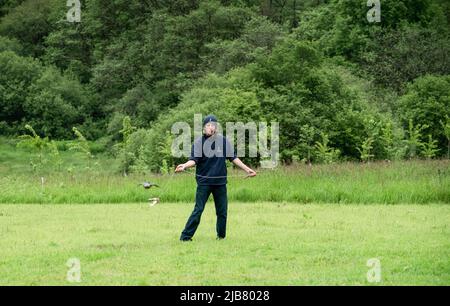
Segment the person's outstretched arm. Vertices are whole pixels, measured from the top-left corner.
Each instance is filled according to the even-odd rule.
[[[190,160],[186,162],[186,163],[178,165],[176,168],[175,172],[183,172],[183,171],[196,165],[196,164],[194,160]]]
[[[239,158],[236,158],[231,162],[243,170],[247,173],[249,177],[253,177],[257,175],[256,171],[255,171],[243,163]]]

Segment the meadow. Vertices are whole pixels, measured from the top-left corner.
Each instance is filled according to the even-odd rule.
[[[450,207],[446,205],[351,205],[328,204],[245,203],[231,202],[229,209],[228,237],[222,241],[215,240],[215,216],[213,203],[208,203],[201,223],[193,242],[184,243],[177,240],[192,207],[191,203],[161,204],[153,207],[135,204],[81,205],[0,205],[0,285],[230,285],[450,285],[450,225]],[[67,282],[68,262],[72,257],[80,261],[80,283]],[[379,259],[381,276],[379,283],[368,283],[367,272],[372,269],[366,265],[369,259]]]
[[[277,202],[308,203],[405,204],[450,203],[450,160],[415,160],[411,161],[360,163],[351,162],[326,165],[306,165],[302,164],[280,167],[275,170],[259,169],[259,176],[247,180],[243,171],[229,169],[229,201],[246,202],[258,202],[262,201]],[[0,203],[41,204],[82,204],[105,203],[129,203],[146,202],[148,198],[159,197],[163,203],[193,202],[195,194],[195,171],[179,174],[132,174],[125,176],[118,171],[117,160],[103,153],[99,153],[91,163],[91,168],[86,169],[88,161],[79,153],[68,151],[61,151],[62,164],[57,170],[50,159],[40,171],[32,171],[29,161],[35,154],[18,148],[4,140],[0,145],[0,191]],[[145,180],[157,183],[160,187],[146,190],[137,185]]]
[[[0,285],[442,285],[450,285],[450,0],[393,0],[373,1],[252,0],[248,1],[190,0],[144,1],[139,0],[87,1],[37,0],[1,0],[0,5]],[[243,161],[259,173],[251,179],[228,163],[229,230],[225,241],[216,241],[214,204],[211,197],[198,231],[190,243],[181,243],[178,238],[194,206],[196,190],[195,168],[175,175],[174,168],[183,161],[172,150],[186,141],[197,121],[212,122],[212,114],[226,131],[231,122],[236,129],[226,137],[244,140],[246,149],[258,148],[258,158],[246,156]],[[271,156],[280,157],[280,165],[274,170],[257,168],[264,156],[265,138]],[[79,267],[82,275],[79,284],[71,277]],[[144,190],[145,182],[157,183],[159,187]]]
[[[115,170],[115,159],[103,153],[97,154],[92,167],[87,169],[87,161],[78,153],[61,151],[62,167],[57,171],[50,162],[39,172],[31,170],[29,163],[30,153],[4,142],[0,147],[0,190],[0,285],[450,285],[450,227],[450,177],[448,160],[362,163],[342,163],[327,165],[292,165],[273,170],[260,169],[257,178],[245,179],[244,173],[229,169],[229,218],[227,239],[216,242],[214,205],[210,199],[193,242],[185,243],[178,241],[180,233],[193,207],[195,192],[194,173],[155,175],[123,175]],[[367,276],[370,259],[380,261],[381,282],[369,282]],[[80,283],[68,282],[69,259],[80,260]],[[137,184],[145,180],[158,183],[160,187],[146,190]],[[148,202],[148,197],[160,197],[161,202],[152,208]]]
[[[303,203],[347,203],[366,204],[370,203],[393,204],[405,203],[414,204],[441,203],[446,204],[450,203],[450,174],[448,161],[437,161],[429,162],[418,161],[412,162],[360,164],[349,164],[306,166],[299,166],[274,170],[261,170],[256,178],[246,179],[244,174],[236,170],[229,170],[229,201],[250,202],[265,201]],[[188,173],[161,175],[130,175],[126,177],[119,174],[111,174],[98,172],[54,173],[45,176],[35,175],[13,174],[0,177],[0,203],[79,204],[106,203],[127,203],[146,202],[149,197],[160,197],[163,202],[192,202],[195,194],[195,173],[192,171]],[[137,185],[146,180],[157,183],[160,187],[146,190]]]

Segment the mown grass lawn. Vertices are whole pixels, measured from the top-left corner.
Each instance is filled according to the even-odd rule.
[[[213,202],[208,202],[201,224],[193,242],[183,243],[178,241],[179,235],[192,209],[192,204],[161,204],[151,208],[143,204],[78,205],[0,205],[0,285],[67,285],[68,258],[79,258],[81,265],[81,285],[319,285],[373,285],[367,281],[367,260],[377,258],[381,263],[381,285],[450,285],[450,205],[360,205],[273,203],[230,203],[229,212],[228,237],[223,241],[215,241],[215,216]]]

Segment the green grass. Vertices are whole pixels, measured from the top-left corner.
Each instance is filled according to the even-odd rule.
[[[194,242],[185,244],[178,242],[180,233],[192,209],[195,193],[195,180],[192,172],[179,175],[132,175],[125,177],[117,173],[117,160],[100,153],[95,158],[96,165],[88,170],[86,159],[79,153],[62,151],[63,167],[57,170],[51,160],[38,172],[30,171],[29,161],[32,153],[14,147],[14,141],[0,138],[0,211],[0,285],[65,285],[69,258],[80,258],[82,271],[82,285],[301,285],[335,284],[367,285],[367,261],[372,258],[380,259],[382,267],[382,285],[450,285],[450,227],[450,164],[449,160],[360,163],[282,167],[273,171],[260,169],[257,178],[243,179],[243,172],[230,170],[228,192],[230,204],[228,230],[228,238],[224,241],[215,241],[215,217],[212,202],[208,204]],[[148,191],[136,185],[146,179],[158,183],[161,187]],[[151,208],[146,204],[148,197],[161,197],[161,204]]]
[[[404,204],[450,203],[450,160],[425,161],[416,160],[412,161],[363,163],[343,163],[328,165],[301,165],[280,167],[275,171],[260,169],[257,178],[245,179],[243,171],[229,170],[229,200],[241,202],[257,202],[261,201],[303,203],[342,203],[373,204],[377,203],[396,204]],[[145,202],[150,197],[160,197],[163,202],[191,202],[195,195],[195,172],[173,175],[132,175],[125,177],[118,172],[117,160],[104,154],[97,155],[93,163],[98,163],[90,169],[86,171],[87,161],[81,154],[70,151],[62,151],[63,166],[57,172],[51,159],[41,171],[33,172],[28,162],[33,153],[14,147],[15,140],[0,139],[0,203],[79,204],[104,203],[128,203]],[[149,180],[158,183],[161,187],[148,191],[136,185],[145,180]],[[41,177],[44,177],[44,185],[41,184]]]
[[[179,235],[192,209],[192,204],[161,204],[151,208],[143,204],[75,205],[56,206],[52,205],[0,205],[0,285],[66,285],[67,263],[68,258],[77,258],[81,261],[82,285],[301,285],[310,284],[369,285],[366,278],[368,259],[377,258],[381,263],[382,285],[450,285],[450,207],[446,205],[365,205],[264,203],[252,204],[231,202],[229,210],[228,237],[223,241],[215,241],[215,218],[213,204],[209,202],[194,241],[190,243],[178,242]]]
[[[356,203],[360,204],[379,203],[395,204],[404,203],[418,204],[437,203],[450,203],[450,161],[422,161],[362,164],[352,163],[325,165],[286,167],[274,171],[261,169],[257,178],[244,179],[244,173],[237,171],[230,171],[229,186],[229,200],[241,202],[257,202],[262,201],[304,203]],[[71,174],[61,172],[44,175],[45,183],[41,185],[41,176],[36,174],[27,175],[10,173],[0,177],[0,203],[37,203],[44,204],[85,203],[126,203],[145,202],[150,197],[160,197],[163,202],[191,202],[195,195],[195,178],[193,172],[176,175],[151,175],[145,176],[133,175],[126,177],[116,174],[97,172],[78,172]],[[161,186],[148,191],[136,185],[145,180],[149,180],[157,183]]]
[[[92,171],[87,171],[88,162],[86,157],[82,153],[68,150],[68,144],[72,141],[57,141],[62,162],[62,165],[59,170],[54,159],[47,151],[44,155],[45,166],[39,170],[39,175],[48,176],[57,172],[67,174],[69,169],[76,173],[92,173],[99,172],[110,175],[117,171],[119,166],[117,160],[107,154],[100,149],[98,143],[92,142],[90,144],[94,159],[91,161]],[[0,136],[0,173],[7,176],[11,175],[28,176],[33,173],[29,160],[37,161],[37,153],[29,149],[17,147],[18,139],[5,138]]]

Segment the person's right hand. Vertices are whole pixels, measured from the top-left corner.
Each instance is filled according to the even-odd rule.
[[[183,164],[181,164],[177,166],[175,170],[176,173],[183,172],[185,169],[185,165]]]

